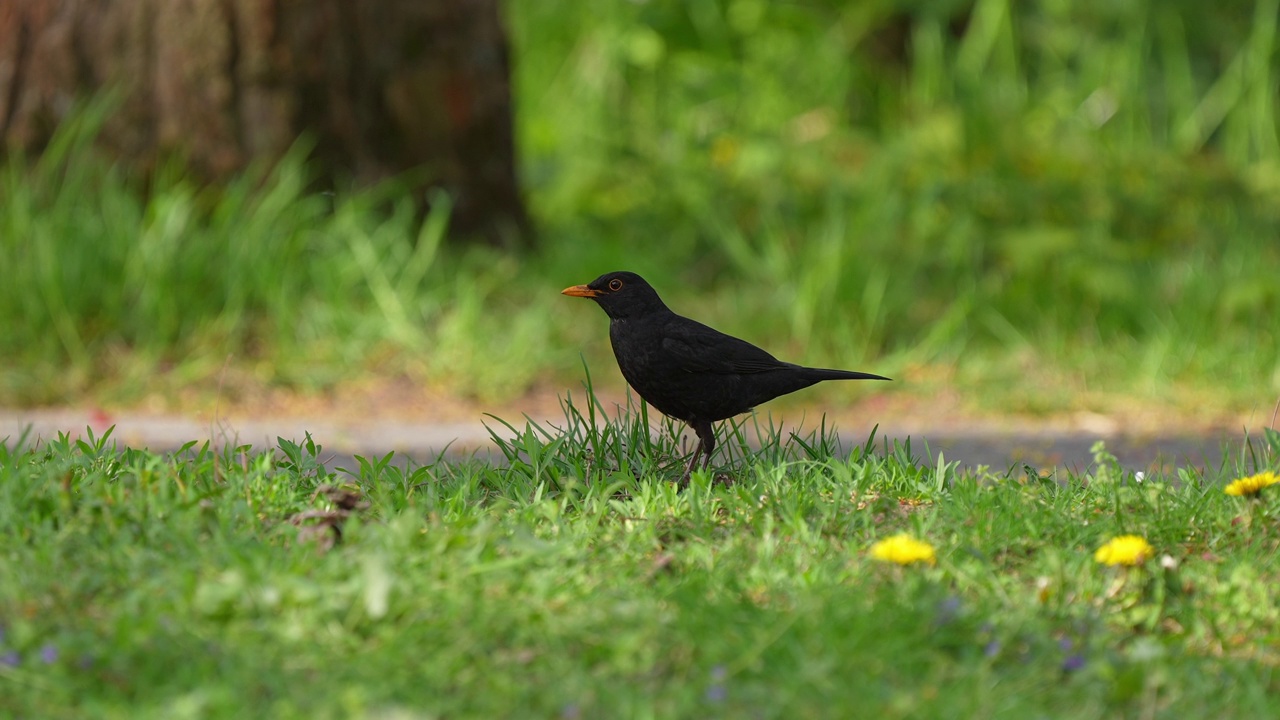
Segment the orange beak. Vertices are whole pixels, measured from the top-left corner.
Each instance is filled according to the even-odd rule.
[[[593,298],[598,297],[600,293],[592,289],[586,285],[575,285],[562,290],[562,294],[569,296],[576,297]]]

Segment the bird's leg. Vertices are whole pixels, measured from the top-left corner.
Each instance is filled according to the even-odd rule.
[[[703,469],[705,470],[709,465],[716,442],[713,427],[711,422],[704,421],[694,426],[695,431],[701,439],[704,451]]]
[[[678,482],[678,486],[683,489],[688,486],[689,481],[693,469],[702,452],[702,444],[700,440],[682,476]]]
[[[692,472],[701,456],[703,460],[702,468],[708,467],[715,444],[715,438],[712,424],[708,421],[697,421],[689,423],[699,438],[699,443],[692,456],[684,474],[679,482],[680,487],[687,487]]]

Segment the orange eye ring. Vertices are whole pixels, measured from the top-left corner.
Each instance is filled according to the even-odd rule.
[[[619,290],[623,287],[623,282],[619,279],[616,278],[611,280],[608,285],[609,290],[615,292]]]

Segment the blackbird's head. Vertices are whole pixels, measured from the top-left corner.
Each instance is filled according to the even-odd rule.
[[[605,274],[588,284],[569,287],[561,292],[565,295],[594,299],[612,319],[624,319],[637,317],[654,312],[667,311],[667,308],[655,291],[641,276],[631,272],[619,271]]]

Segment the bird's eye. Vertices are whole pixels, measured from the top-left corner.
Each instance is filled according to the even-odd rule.
[[[623,282],[619,279],[616,278],[611,280],[608,285],[609,290],[615,292],[619,290],[623,287]]]

